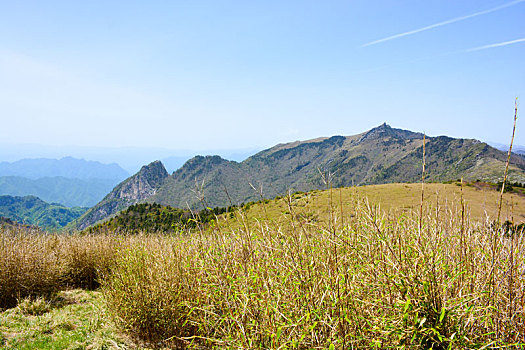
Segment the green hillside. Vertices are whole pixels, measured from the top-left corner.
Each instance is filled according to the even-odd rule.
[[[106,221],[88,228],[86,232],[92,233],[111,232],[138,233],[170,233],[194,229],[200,224],[204,227],[211,223],[215,225],[219,218],[219,224],[229,228],[238,228],[246,224],[253,225],[270,220],[282,224],[290,221],[290,207],[292,207],[296,218],[304,223],[327,225],[331,211],[336,214],[333,218],[337,221],[344,216],[348,216],[356,210],[356,201],[367,200],[370,205],[379,207],[387,212],[399,214],[417,211],[421,202],[421,184],[389,184],[339,188],[330,190],[317,190],[310,192],[298,192],[271,200],[244,203],[243,205],[201,210],[194,212],[153,203],[144,203],[132,205]],[[462,184],[455,182],[450,184],[435,183],[425,184],[425,203],[444,213],[457,207],[461,202],[461,198],[468,209],[467,218],[473,222],[483,222],[488,218],[494,220],[497,214],[500,187],[496,184],[478,182]],[[525,222],[525,196],[524,187],[506,186],[502,210],[502,219],[519,224]]]
[[[225,206],[259,199],[261,193],[266,198],[273,198],[289,191],[307,191],[324,188],[328,180],[334,187],[402,182],[420,182],[423,153],[423,134],[397,129],[384,124],[365,133],[348,137],[338,136],[278,145],[255,155],[240,163],[225,160],[217,156],[193,158],[166,180],[158,190],[148,201],[179,207],[200,207],[204,199],[207,206]],[[463,178],[469,181],[481,180],[491,182],[501,181],[506,159],[505,153],[476,140],[441,137],[426,137],[426,181],[442,182]],[[510,170],[510,181],[525,182],[525,157],[513,155]]]
[[[90,227],[85,231],[90,233],[97,232],[154,233],[172,233],[187,230],[194,229],[200,224],[206,224],[213,220],[216,216],[234,208],[219,208],[202,210],[198,212],[194,212],[153,203],[141,203],[132,205],[108,220],[99,224]]]
[[[25,224],[21,224],[8,218],[1,216],[0,217],[0,229],[6,230],[8,229],[17,230],[15,229],[26,230],[30,230],[39,231],[38,227]]]
[[[413,212],[418,212],[421,202],[421,183],[395,183],[391,184],[370,185],[355,187],[335,188],[331,190],[326,190],[307,192],[300,192],[268,201],[244,204],[242,212],[249,223],[256,224],[260,221],[269,220],[277,222],[289,222],[291,214],[290,207],[298,220],[303,223],[327,225],[331,211],[338,224],[341,217],[350,217],[357,210],[356,203],[365,200],[370,206],[379,208],[383,211],[397,217]],[[459,182],[445,184],[441,183],[429,183],[424,185],[424,206],[434,215],[439,212],[443,216],[450,216],[451,212],[460,211],[462,199],[466,208],[465,219],[474,222],[481,223],[495,220],[497,216],[498,204],[500,193],[496,185],[487,183],[465,183],[462,187]],[[512,191],[505,193],[502,201],[501,221],[508,220],[515,223],[525,223],[525,194],[522,188],[517,188]],[[244,224],[234,217],[224,216],[225,226],[235,226]]]
[[[19,223],[27,224],[37,226],[44,229],[51,230],[56,230],[61,228],[80,216],[88,209],[79,207],[70,208],[57,204],[49,204],[34,196],[17,197],[9,196],[0,196],[0,216],[8,218]]]
[[[75,223],[77,228],[84,229],[119,212],[134,204],[144,202],[156,203],[182,209],[199,209],[205,207],[223,207],[272,198],[291,192],[323,189],[329,184],[334,187],[345,187],[378,184],[420,182],[423,154],[423,134],[393,128],[384,124],[364,133],[352,136],[338,136],[281,144],[258,153],[242,162],[229,161],[217,156],[197,156],[186,162],[182,168],[169,175],[161,162],[157,161],[143,167],[138,173],[121,183],[99,203]],[[505,153],[477,140],[440,137],[426,137],[425,146],[426,182],[447,182],[462,178],[466,181],[482,181],[494,183],[502,180],[506,159]],[[525,157],[513,154],[508,177],[511,182],[525,183]]]

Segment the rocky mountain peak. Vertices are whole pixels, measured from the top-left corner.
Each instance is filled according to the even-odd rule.
[[[169,175],[162,163],[158,160],[142,167],[140,171],[117,186],[107,197],[112,198],[128,199],[134,201],[138,201],[146,199],[155,194],[157,189],[162,185],[164,181]]]
[[[360,142],[367,140],[372,140],[383,139],[389,137],[399,139],[401,140],[423,138],[423,134],[401,129],[397,129],[393,128],[385,122],[379,126],[371,129],[363,135],[359,141]]]
[[[387,136],[393,134],[393,130],[386,122],[381,125],[371,129],[367,132],[365,134],[362,139],[367,139],[375,137],[382,137]]]
[[[106,218],[131,205],[147,199],[154,195],[164,182],[169,175],[161,161],[158,160],[142,167],[139,172],[132,176],[115,187],[102,201],[92,208],[81,218],[77,224],[78,228],[83,229],[102,219]]]
[[[138,173],[131,178],[135,177],[139,178],[143,181],[147,182],[150,187],[155,188],[159,186],[163,183],[164,179],[168,177],[169,175],[167,171],[161,161],[157,160],[147,165],[143,166]]]
[[[391,126],[389,125],[385,122],[379,126],[375,128],[372,129],[381,130],[392,130]]]

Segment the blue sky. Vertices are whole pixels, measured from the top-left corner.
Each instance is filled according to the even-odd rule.
[[[479,0],[472,1],[418,0],[378,1],[364,0],[342,1],[199,1],[0,1],[0,139],[3,144],[39,144],[48,146],[117,147],[156,147],[172,149],[230,149],[263,148],[279,143],[325,136],[357,134],[383,123],[432,135],[446,135],[509,143],[515,98],[525,99],[525,0],[511,1]],[[515,143],[525,145],[525,122],[519,119]]]

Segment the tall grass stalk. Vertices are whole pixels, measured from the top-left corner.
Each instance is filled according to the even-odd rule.
[[[426,162],[425,163],[426,136],[427,135],[423,134],[422,158],[422,164],[421,185],[421,194],[420,211],[419,230],[421,235],[422,226],[423,222],[423,214],[424,194],[425,170]]]
[[[525,270],[525,241],[524,236],[500,237],[494,258],[491,249],[494,226],[470,222],[465,214],[463,232],[461,228],[461,212],[445,207],[446,215],[434,216],[430,207],[424,205],[425,234],[420,234],[420,211],[401,214],[385,212],[363,200],[355,201],[354,216],[347,217],[345,227],[319,225],[314,222],[301,223],[289,199],[289,222],[260,225],[243,225],[230,231],[213,228],[201,235],[145,236],[128,241],[126,248],[119,251],[115,267],[106,277],[103,288],[111,314],[127,332],[138,338],[164,346],[184,347],[259,348],[386,348],[399,347],[429,349],[500,347],[523,342],[525,335],[525,276],[519,272]],[[493,275],[495,290],[487,282]]]
[[[517,97],[515,100],[515,111],[514,118],[512,135],[507,156],[506,164],[505,168],[503,181],[499,200],[498,213],[496,222],[498,226],[500,223],[500,217],[502,205],[503,197],[503,195],[508,174],[508,170],[510,162],[510,160],[512,152],[513,142],[515,134],[516,125],[517,117]]]

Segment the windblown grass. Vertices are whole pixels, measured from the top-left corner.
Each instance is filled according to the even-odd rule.
[[[356,198],[353,211],[344,213],[344,218],[337,217],[337,204],[333,203],[328,224],[318,225],[299,220],[290,205],[288,222],[275,223],[270,220],[260,220],[255,224],[237,213],[240,224],[235,230],[228,227],[229,220],[218,219],[213,229],[207,232],[168,237],[146,237],[130,242],[130,246],[117,254],[117,262],[103,284],[103,292],[107,300],[110,314],[128,334],[156,345],[232,348],[380,348],[403,347],[429,349],[495,347],[519,344],[525,338],[525,240],[523,235],[506,236],[488,223],[471,223],[468,216],[451,208],[432,208],[426,206],[421,231],[419,227],[420,216],[412,211],[402,215],[390,215]]]
[[[65,348],[72,344],[104,348],[124,346],[113,333],[90,339],[89,330],[100,332],[102,325],[115,325],[110,332],[123,332],[148,347],[197,348],[288,348],[309,349],[416,348],[424,349],[525,347],[525,235],[521,232],[510,234],[496,227],[488,216],[479,216],[468,209],[470,204],[481,206],[470,195],[471,190],[488,198],[491,193],[451,185],[443,187],[458,194],[454,200],[426,184],[423,211],[420,215],[418,185],[396,185],[391,191],[401,198],[409,198],[402,207],[392,204],[400,198],[377,201],[373,195],[381,193],[379,186],[290,195],[274,202],[262,202],[219,217],[208,227],[198,226],[197,231],[163,235],[46,235],[16,230],[2,230],[0,237],[0,308],[18,306],[1,313],[0,344],[23,348],[43,346]],[[96,288],[101,283],[101,293],[91,291],[86,296],[97,295],[96,301],[86,297],[96,308],[71,308],[68,319],[76,312],[86,316],[85,321],[49,320],[47,325],[37,323],[69,305],[57,307],[55,302],[70,287]],[[514,204],[505,212],[518,217],[524,213]],[[16,328],[32,324],[31,330]],[[82,326],[97,323],[91,328]]]

